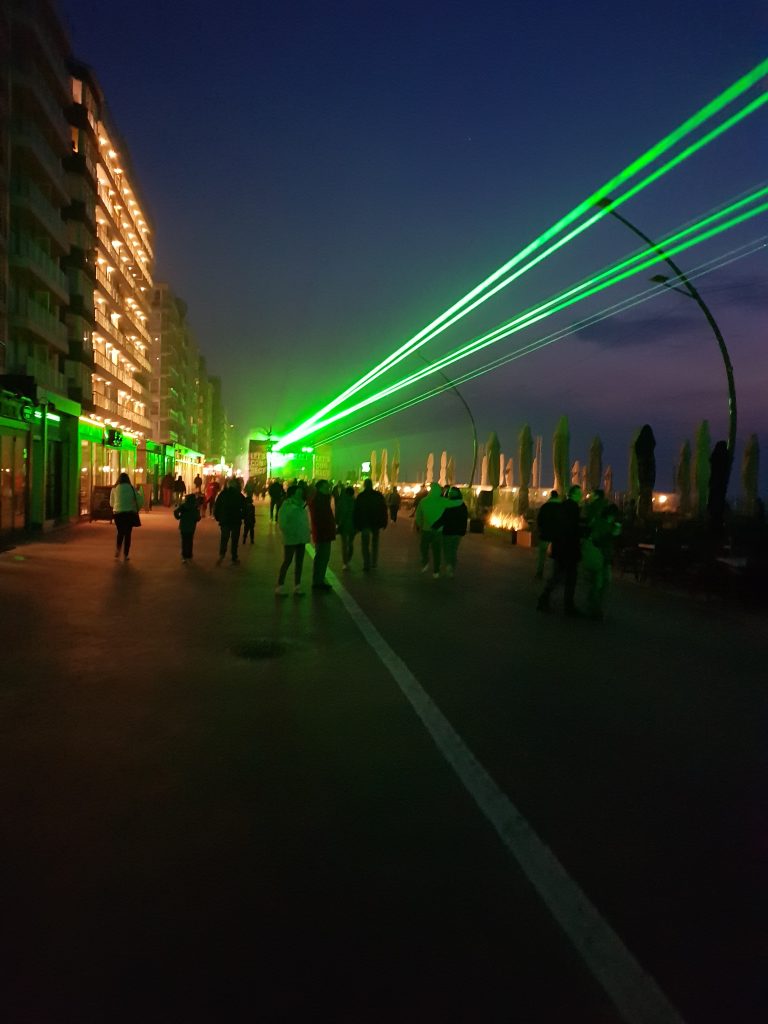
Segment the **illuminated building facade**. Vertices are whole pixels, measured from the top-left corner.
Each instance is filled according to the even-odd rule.
[[[90,513],[98,490],[111,487],[122,469],[156,498],[160,480],[167,471],[194,476],[207,457],[218,462],[224,449],[213,445],[214,423],[227,417],[184,319],[183,344],[176,345],[164,369],[167,379],[174,364],[181,379],[180,404],[164,407],[165,420],[152,419],[150,391],[159,400],[163,384],[152,390],[153,352],[150,318],[154,288],[152,236],[127,149],[109,119],[100,86],[89,66],[73,59],[68,40],[50,0],[4,0],[0,5],[0,541],[25,530],[48,527]],[[172,414],[180,418],[171,429]]]
[[[72,100],[80,122],[73,130],[73,147],[76,131],[86,138],[85,169],[95,194],[95,226],[92,353],[92,403],[89,417],[81,432],[83,492],[90,486],[113,484],[120,469],[128,470],[140,485],[155,467],[152,448],[146,448],[151,432],[149,387],[151,372],[149,323],[153,256],[148,219],[140,201],[127,150],[107,120],[103,99],[88,70],[73,66],[71,80]]]
[[[70,353],[67,314],[70,299],[68,278],[64,268],[69,249],[68,228],[65,219],[70,202],[64,165],[70,146],[65,110],[69,99],[67,68],[68,41],[47,0],[13,0],[3,5],[2,28],[3,70],[8,76],[0,89],[8,131],[3,133],[2,234],[2,306],[4,348],[0,421],[0,462],[2,469],[2,495],[0,499],[0,530],[3,534],[30,526],[40,528],[75,515],[77,508],[78,446],[77,428],[81,405],[69,395]]]

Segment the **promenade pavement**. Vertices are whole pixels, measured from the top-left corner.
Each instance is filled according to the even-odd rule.
[[[129,563],[113,560],[114,529],[104,522],[86,525],[1,553],[0,808],[4,829],[2,989],[6,1020],[35,1022],[244,1020],[612,1022],[621,1020],[754,1021],[766,1019],[764,956],[765,634],[764,621],[720,601],[703,602],[626,582],[614,586],[604,624],[536,614],[532,553],[486,536],[464,538],[455,580],[421,575],[411,520],[403,517],[383,535],[379,568],[342,572],[334,550],[335,594],[275,597],[280,537],[259,504],[255,544],[242,550],[240,566],[215,566],[219,530],[210,519],[199,524],[193,564],[181,566],[176,523],[165,508],[144,515]],[[558,859],[566,882],[546,900],[532,883],[542,862],[520,864],[448,760],[452,738],[440,749],[404,694],[409,678],[424,690],[513,806],[518,833],[529,826]],[[566,918],[571,880],[616,933],[617,942],[582,958]],[[617,1009],[623,950],[632,954],[679,1013],[652,1017],[655,985],[649,978]]]

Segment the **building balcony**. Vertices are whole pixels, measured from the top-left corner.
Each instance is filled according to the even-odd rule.
[[[117,415],[119,412],[118,402],[110,398],[105,393],[97,392],[94,388],[93,397],[93,402],[95,410],[99,413],[103,414],[105,413]]]
[[[38,387],[39,387],[65,395],[67,390],[65,375],[57,371],[50,361],[36,358],[30,354],[26,357],[25,373],[34,379]]]
[[[96,230],[95,211],[83,200],[74,199],[63,211],[64,217],[67,222],[74,221],[84,224],[91,234],[95,234]]]
[[[70,143],[63,106],[58,106],[51,95],[48,82],[38,71],[13,65],[11,69],[11,85],[14,91],[18,90],[26,92],[45,116],[50,133],[55,138],[57,147],[63,156],[70,150]]]
[[[95,365],[95,354],[89,342],[70,338],[68,343],[69,345],[69,359],[73,362],[80,364],[92,371]]]
[[[11,148],[15,151],[21,151],[31,158],[41,176],[45,178],[55,191],[63,204],[69,201],[64,171],[61,162],[52,149],[40,130],[31,122],[12,118],[10,128]]]
[[[10,198],[12,207],[25,210],[45,233],[55,242],[62,252],[66,252],[69,247],[66,223],[62,218],[59,209],[53,206],[40,189],[31,180],[12,178],[10,188]]]
[[[47,309],[28,297],[17,297],[9,313],[9,324],[12,330],[21,331],[64,353],[68,353],[67,326]]]
[[[117,304],[121,303],[116,290],[114,287],[110,276],[97,263],[96,268],[96,279],[103,292],[107,295]]]
[[[66,171],[80,176],[88,180],[95,189],[96,182],[96,166],[92,159],[84,153],[70,151],[63,159],[63,165]]]
[[[55,41],[49,33],[47,22],[39,16],[37,6],[16,4],[13,10],[12,18],[14,23],[15,35],[20,36],[24,33],[29,37],[33,37],[37,47],[47,64],[51,81],[59,91],[62,104],[72,101],[69,86],[69,77],[66,66],[64,49],[66,45],[65,40]]]
[[[100,369],[110,374],[114,380],[126,385],[136,392],[139,396],[143,396],[144,390],[139,382],[136,381],[130,372],[122,369],[119,363],[115,363],[104,354],[97,349],[95,349],[93,354],[95,366]]]
[[[39,286],[52,292],[63,305],[67,305],[69,301],[69,287],[67,277],[58,264],[39,246],[30,239],[22,236],[16,239],[13,248],[8,257],[9,267],[14,272],[24,271],[36,280]]]
[[[125,336],[119,328],[97,307],[94,311],[94,317],[97,325],[124,350],[128,347],[128,342]]]

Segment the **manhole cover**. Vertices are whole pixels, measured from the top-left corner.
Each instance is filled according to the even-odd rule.
[[[284,654],[288,649],[287,645],[282,641],[269,638],[255,638],[233,648],[235,655],[244,659],[257,660],[275,658]]]

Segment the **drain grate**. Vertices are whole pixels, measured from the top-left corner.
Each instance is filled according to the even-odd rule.
[[[287,652],[288,646],[285,642],[271,638],[254,638],[234,647],[232,652],[238,657],[249,660],[261,660],[279,657]]]

